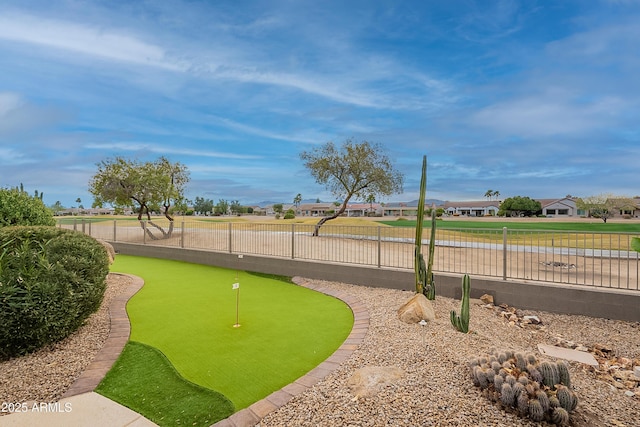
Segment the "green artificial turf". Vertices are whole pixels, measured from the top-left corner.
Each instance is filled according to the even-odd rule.
[[[187,381],[178,374],[164,355],[158,349],[130,340],[114,365],[96,389],[97,392],[138,412],[160,426],[208,426],[233,414],[234,407],[231,401],[221,394]]]
[[[555,231],[567,232],[571,231],[580,232],[609,232],[613,233],[624,232],[640,232],[640,224],[636,223],[605,223],[601,220],[594,219],[593,222],[586,222],[534,221],[530,222],[522,221],[502,221],[496,220],[488,221],[458,220],[452,221],[442,220],[438,220],[437,225],[438,229],[501,229],[505,227],[512,230],[532,230]],[[376,221],[383,224],[399,227],[410,227],[415,228],[416,224],[415,220],[400,219],[392,221]],[[424,221],[425,228],[430,228],[430,222]]]
[[[127,309],[132,325],[131,339],[157,348],[164,354],[183,377],[197,384],[220,392],[230,399],[238,410],[246,407],[299,378],[330,356],[348,336],[353,324],[353,314],[347,305],[339,300],[278,279],[214,267],[175,261],[118,255],[111,270],[138,275],[145,280],[145,286],[128,302]],[[237,291],[232,289],[232,283],[240,282],[239,297],[239,327],[235,328]]]

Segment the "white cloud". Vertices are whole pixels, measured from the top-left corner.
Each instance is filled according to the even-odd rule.
[[[0,39],[13,41],[69,51],[116,61],[152,66],[177,71],[184,70],[184,66],[168,60],[165,50],[158,46],[147,43],[127,33],[86,25],[49,19],[18,13],[3,13],[0,17]]]

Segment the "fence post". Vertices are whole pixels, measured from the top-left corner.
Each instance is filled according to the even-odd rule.
[[[77,218],[74,218],[73,221],[73,230],[76,231],[77,231]]]
[[[181,248],[184,248],[184,241],[185,227],[185,223],[183,220],[181,223]]]
[[[113,223],[113,241],[116,242],[116,236],[117,224],[117,220],[114,220]]]
[[[228,230],[229,230],[228,236],[229,252],[230,253],[232,253],[232,224],[233,223],[229,222]]]
[[[86,226],[85,219],[83,218],[81,219],[81,223],[82,233],[85,234],[86,234],[85,227]]]
[[[381,226],[378,226],[377,235],[377,267],[380,268],[381,266]]]
[[[503,280],[507,281],[507,227],[503,227]]]
[[[295,257],[295,223],[292,223],[291,236],[291,258],[294,259]]]
[[[89,221],[88,224],[88,235],[91,236],[92,236],[92,221]]]
[[[143,244],[146,244],[146,221],[142,221],[143,237]]]

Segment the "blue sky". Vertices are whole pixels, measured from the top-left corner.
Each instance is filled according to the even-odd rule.
[[[118,156],[150,161],[162,155],[187,165],[192,174],[186,195],[253,203],[265,200],[291,202],[298,192],[306,199],[334,200],[303,168],[298,154],[328,141],[340,143],[349,138],[380,143],[406,177],[404,193],[381,201],[417,200],[422,154],[428,155],[427,197],[448,200],[481,200],[488,189],[500,191],[501,198],[518,195],[543,198],[600,194],[639,195],[640,133],[640,0],[494,1],[322,1],[284,0],[254,1],[55,1],[10,0],[0,3],[0,188],[23,184],[29,190],[45,191],[44,203],[73,206],[79,196],[87,207],[93,201],[86,188],[98,161]]]

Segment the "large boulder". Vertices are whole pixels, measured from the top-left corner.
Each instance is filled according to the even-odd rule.
[[[348,379],[348,383],[355,398],[372,396],[384,387],[395,382],[404,377],[405,374],[403,370],[397,367],[366,366],[355,371],[353,375]]]
[[[419,293],[413,297],[398,310],[398,316],[401,321],[412,324],[414,323],[418,323],[423,320],[426,321],[431,321],[435,320],[435,312],[431,303],[423,294]]]

